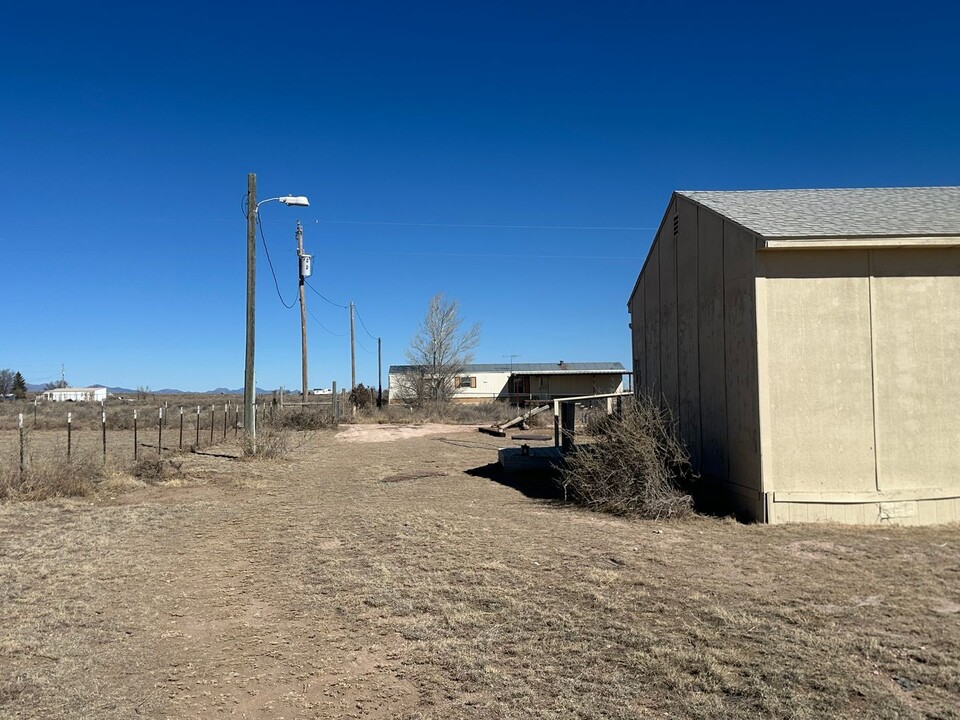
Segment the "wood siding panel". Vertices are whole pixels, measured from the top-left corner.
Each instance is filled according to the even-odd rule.
[[[660,327],[661,321],[659,270],[659,238],[651,251],[644,274],[645,320],[645,369],[646,375],[645,388],[654,398],[659,398],[661,393],[660,374]]]
[[[677,291],[678,297],[677,312],[678,342],[678,417],[681,436],[690,452],[694,467],[699,468],[701,463],[700,383],[699,356],[699,313],[697,207],[692,203],[680,198],[677,203],[679,218],[679,233],[677,243]]]
[[[701,470],[703,474],[723,479],[728,478],[727,455],[726,377],[724,339],[723,262],[723,239],[721,218],[701,208],[698,213],[699,343],[701,444]]]
[[[759,414],[756,313],[755,272],[756,242],[753,235],[735,225],[725,222],[723,227],[724,273],[724,319],[726,403],[729,470],[729,481],[755,489],[758,493],[761,489],[759,433]]]
[[[660,368],[661,390],[664,401],[675,419],[679,417],[678,398],[678,350],[677,285],[677,269],[676,240],[673,233],[673,213],[668,213],[668,222],[661,234],[661,239],[659,244],[661,325]]]
[[[957,448],[960,437],[960,249],[908,249],[871,251],[873,329],[876,384],[876,420],[878,479],[880,490],[929,486],[933,479],[938,487],[960,490],[960,453]]]

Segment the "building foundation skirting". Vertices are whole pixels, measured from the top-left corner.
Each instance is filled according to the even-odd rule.
[[[960,497],[954,492],[942,492],[913,489],[908,491],[894,491],[875,493],[765,493],[766,522],[773,524],[815,522],[830,522],[842,524],[875,525],[881,524],[900,525],[926,525],[960,523]]]

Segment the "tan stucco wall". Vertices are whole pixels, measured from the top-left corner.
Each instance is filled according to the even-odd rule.
[[[630,306],[637,388],[661,399],[673,412],[696,469],[704,476],[704,481],[725,484],[737,508],[751,517],[763,517],[760,472],[754,265],[756,253],[756,237],[718,215],[682,197],[674,196],[640,275]],[[674,237],[674,216],[677,220],[677,233]]]
[[[890,522],[906,524],[960,521],[960,449],[960,264],[960,248],[903,248],[876,250],[768,250],[758,253],[757,287],[764,487],[770,521]]]

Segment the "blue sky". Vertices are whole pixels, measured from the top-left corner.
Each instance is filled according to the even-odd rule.
[[[465,321],[483,324],[477,362],[497,362],[514,353],[518,362],[618,360],[630,367],[627,298],[672,190],[960,184],[960,59],[956,44],[957,11],[949,4],[677,4],[589,2],[202,4],[75,3],[7,4],[0,27],[0,238],[4,275],[0,366],[21,370],[30,383],[56,379],[63,362],[69,382],[193,390],[243,386],[245,222],[240,209],[248,172],[257,172],[260,199],[289,193],[309,195],[312,207],[292,209],[271,202],[260,209],[266,239],[286,302],[296,298],[295,222],[303,221],[305,247],[315,258],[313,286],[337,304],[355,302],[369,332],[383,338],[384,364],[399,363],[432,294],[442,291],[460,300]],[[299,387],[299,312],[280,305],[262,246],[258,248],[257,380],[260,387]],[[347,385],[350,375],[347,312],[308,292],[311,386]],[[376,344],[358,323],[358,381],[376,385]]]

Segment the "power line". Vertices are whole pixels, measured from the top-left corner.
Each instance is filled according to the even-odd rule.
[[[315,223],[334,224],[367,225],[390,226],[460,228],[495,229],[521,229],[554,230],[595,231],[646,231],[657,230],[657,227],[609,226],[574,226],[552,225],[523,225],[489,224],[449,223],[427,223],[405,222],[376,221],[336,220],[315,220]]]
[[[333,301],[328,298],[321,293],[308,282],[304,280],[305,285],[311,289],[311,290],[328,303],[336,307],[344,309],[348,309],[347,305],[340,304]]]
[[[360,338],[355,338],[356,343],[366,352],[369,354],[375,354],[374,352],[366,348],[359,339]]]
[[[265,238],[260,217],[258,212],[256,219],[260,231],[262,242],[275,284],[276,290],[279,298],[281,302],[287,309],[291,309],[296,303],[296,299],[289,304],[286,303],[280,290],[278,281],[270,255]]]
[[[346,333],[336,333],[332,331],[323,324],[308,308],[307,312],[316,323],[324,330],[331,335],[335,337],[345,337]]]
[[[355,303],[354,304],[354,310],[364,330],[371,339],[376,340],[377,338],[370,333],[365,324],[359,312]]]

